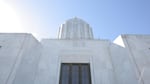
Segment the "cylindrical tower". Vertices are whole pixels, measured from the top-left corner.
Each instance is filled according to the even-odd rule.
[[[60,26],[58,36],[59,39],[93,39],[93,33],[91,27],[90,28],[89,24],[82,20],[76,17],[71,19],[70,19],[65,22],[65,23]]]

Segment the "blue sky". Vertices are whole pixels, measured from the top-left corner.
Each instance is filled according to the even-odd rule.
[[[60,25],[62,23],[66,20],[76,16],[84,20],[89,23],[93,30],[95,38],[108,39],[112,41],[119,35],[122,34],[150,34],[150,0],[5,0],[4,2],[14,9],[25,31],[22,32],[36,33],[36,37],[41,39],[42,38],[57,38],[57,32]]]

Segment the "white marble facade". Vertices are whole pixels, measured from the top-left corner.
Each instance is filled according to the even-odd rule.
[[[30,34],[24,33],[0,33],[0,84],[59,84],[60,68],[61,63],[90,63],[91,77],[92,84],[150,84],[150,35],[129,35],[127,34],[118,36],[118,38],[113,42],[103,39],[94,39],[93,35],[92,30],[88,23],[78,18],[73,18],[68,20],[60,26],[59,34],[57,39],[44,39],[39,42]]]

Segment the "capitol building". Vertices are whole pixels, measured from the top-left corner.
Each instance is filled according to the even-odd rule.
[[[109,40],[105,39],[94,39],[92,29],[90,25],[82,19],[76,17],[65,21],[59,28],[58,34],[58,38],[54,39],[49,38],[39,41],[29,33],[0,33],[0,84],[150,84],[150,35],[127,34],[119,35],[113,42]]]

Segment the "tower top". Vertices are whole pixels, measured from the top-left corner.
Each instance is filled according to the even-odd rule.
[[[63,24],[60,26],[58,36],[59,39],[93,39],[93,34],[92,29],[89,25],[88,23],[81,19],[76,17],[72,18],[68,20]]]

